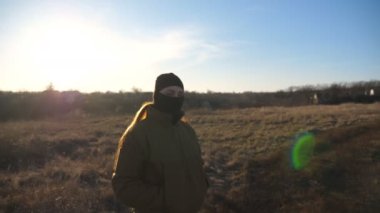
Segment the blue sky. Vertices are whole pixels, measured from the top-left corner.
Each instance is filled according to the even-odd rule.
[[[285,89],[291,86],[322,84],[368,80],[380,80],[380,2],[373,0],[262,0],[240,1],[215,0],[203,1],[166,0],[102,1],[0,1],[0,90],[43,90],[51,81],[58,90],[76,89],[84,92],[99,91],[129,91],[134,86],[145,91],[153,91],[155,77],[160,73],[173,72],[182,78],[186,90],[204,92],[209,90],[226,92],[259,91],[273,91]]]

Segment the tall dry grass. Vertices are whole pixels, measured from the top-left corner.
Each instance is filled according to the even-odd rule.
[[[251,108],[253,109],[209,111],[204,110],[187,112],[187,118],[197,132],[201,143],[206,171],[210,178],[211,184],[202,212],[307,212],[358,211],[369,212],[379,209],[379,183],[377,178],[379,173],[380,144],[378,131],[380,127],[376,121],[380,121],[380,103],[366,105],[356,104],[348,104],[333,106],[281,107]],[[74,116],[32,121],[11,121],[0,123],[0,212],[126,212],[126,208],[119,204],[113,197],[110,181],[113,159],[118,139],[132,117],[128,115],[124,117],[78,117]],[[317,134],[317,144],[314,157],[308,167],[301,171],[293,171],[289,164],[288,155],[294,136],[303,131],[311,131]]]

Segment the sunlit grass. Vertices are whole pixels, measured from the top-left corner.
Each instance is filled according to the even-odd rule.
[[[253,209],[260,209],[264,212],[283,211],[288,212],[311,211],[319,212],[362,209],[370,211],[377,208],[379,187],[376,177],[379,170],[380,142],[377,123],[380,119],[380,104],[346,104],[335,106],[279,107],[256,108],[237,110],[197,111],[189,111],[186,116],[197,132],[201,145],[207,173],[212,183],[202,212],[249,212]],[[23,212],[27,211],[46,212],[56,212],[123,211],[124,209],[113,197],[110,181],[113,157],[118,139],[130,120],[132,115],[99,117],[91,116],[72,116],[32,121],[11,121],[0,123],[0,195],[0,210],[7,212]],[[302,170],[296,171],[291,167],[289,155],[295,135],[306,131],[313,132],[316,138],[314,153],[309,162]],[[353,201],[356,194],[361,195],[360,199]]]

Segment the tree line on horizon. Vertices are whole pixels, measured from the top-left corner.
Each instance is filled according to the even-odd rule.
[[[130,92],[107,92],[81,93],[78,91],[56,91],[52,85],[49,85],[45,91],[39,92],[18,92],[0,91],[0,121],[23,119],[36,119],[69,114],[84,114],[101,115],[124,114],[132,113],[136,112],[143,102],[152,101],[152,92],[143,92],[135,88]],[[240,108],[276,106],[298,106],[316,104],[338,104],[351,102],[356,103],[372,103],[380,100],[380,81],[368,81],[364,82],[343,83],[320,86],[314,86],[310,85],[297,87],[291,87],[286,90],[274,92],[257,92],[225,93],[208,91],[207,93],[187,92],[184,105],[184,109],[201,109],[210,110]]]

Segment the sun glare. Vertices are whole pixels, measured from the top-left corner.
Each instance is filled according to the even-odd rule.
[[[115,66],[115,55],[107,57],[106,51],[106,47],[112,46],[107,39],[108,35],[98,27],[88,23],[81,22],[76,19],[60,18],[56,18],[43,23],[39,23],[27,30],[20,52],[23,56],[23,60],[32,62],[32,70],[49,79],[55,85],[59,88],[65,88],[73,87],[76,82],[85,80],[83,78],[90,78],[93,73],[103,68]]]
[[[35,81],[45,79],[45,86],[50,82],[59,90],[76,89],[82,89],[85,87],[93,87],[93,91],[100,88],[95,85],[104,86],[104,89],[111,88],[104,85],[106,79],[110,74],[115,75],[119,73],[134,72],[142,70],[148,65],[163,59],[172,57],[177,54],[173,48],[172,41],[166,44],[159,40],[153,42],[129,39],[121,36],[116,33],[94,23],[85,22],[77,18],[59,17],[55,17],[43,22],[37,23],[26,28],[20,37],[15,39],[14,44],[10,48],[11,56],[7,68],[11,70],[19,70],[20,73],[26,70],[31,73],[30,80]],[[143,79],[141,71],[137,76],[133,76],[134,79]]]
[[[3,52],[7,57],[6,64],[2,67],[14,76],[19,76],[29,72],[28,77],[21,84],[28,88],[37,88],[42,89],[51,82],[57,90],[77,89],[82,91],[107,90],[117,90],[139,86],[136,82],[146,82],[147,75],[152,76],[152,72],[159,72],[160,64],[172,60],[176,60],[185,56],[192,46],[197,45],[194,41],[188,38],[186,34],[176,31],[167,32],[155,37],[143,36],[132,37],[124,35],[118,31],[113,31],[105,26],[79,17],[65,15],[41,19],[23,28],[22,32],[12,38],[7,50]]]

